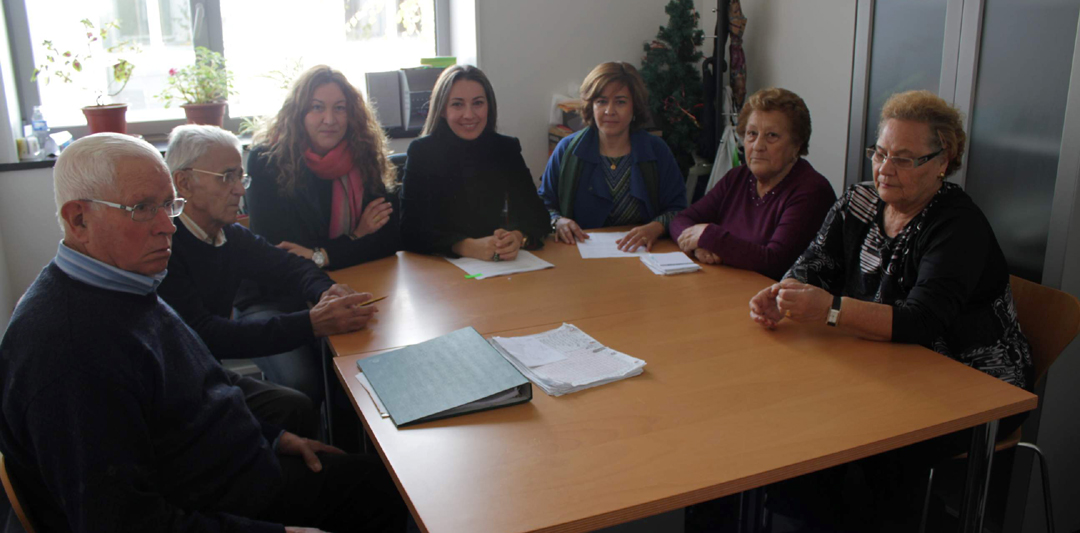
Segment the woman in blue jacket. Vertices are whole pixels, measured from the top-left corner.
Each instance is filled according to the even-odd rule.
[[[640,128],[650,121],[647,104],[648,92],[637,70],[626,62],[608,62],[595,67],[583,82],[580,92],[583,100],[582,112],[587,128],[562,140],[550,158],[539,191],[548,210],[556,240],[571,244],[589,237],[581,230],[601,227],[630,225],[634,226],[626,236],[618,241],[621,250],[633,251],[644,245],[648,250],[656,240],[665,234],[668,223],[687,206],[685,184],[671,151],[663,141]]]

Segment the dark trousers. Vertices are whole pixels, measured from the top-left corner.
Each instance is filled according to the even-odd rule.
[[[389,474],[376,455],[346,455],[319,453],[323,468],[319,473],[312,472],[299,456],[279,456],[285,479],[285,486],[259,519],[289,526],[315,527],[335,533],[354,532],[404,532],[408,511]]]
[[[257,419],[306,438],[317,439],[320,422],[319,415],[312,402],[305,394],[293,389],[267,381],[241,376],[232,371],[226,370],[233,385],[239,387],[244,395],[246,404]]]
[[[772,511],[801,520],[813,529],[828,531],[916,531],[919,525],[929,470],[945,460],[968,451],[974,430],[968,429],[860,460],[788,480],[768,487],[768,506]],[[997,438],[1008,436],[1022,424],[1027,413],[1000,420]]]

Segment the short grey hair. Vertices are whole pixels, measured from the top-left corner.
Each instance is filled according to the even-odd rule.
[[[121,160],[142,158],[156,162],[165,171],[165,164],[159,151],[146,141],[128,135],[113,133],[99,133],[78,139],[63,150],[53,168],[54,196],[60,228],[66,233],[67,229],[66,224],[60,212],[63,205],[71,200],[100,199],[116,194],[116,165]]]
[[[171,176],[177,171],[188,167],[214,147],[234,148],[238,153],[242,153],[242,146],[240,140],[232,133],[217,126],[199,125],[182,125],[173,129],[169,136],[169,142],[166,152],[165,160]]]

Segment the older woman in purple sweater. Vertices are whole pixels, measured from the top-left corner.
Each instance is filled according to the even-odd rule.
[[[743,140],[747,163],[728,172],[707,195],[679,214],[669,225],[669,234],[677,240],[681,249],[707,264],[723,264],[755,271],[778,280],[807,247],[836,198],[830,183],[802,157],[807,154],[811,128],[809,112],[803,100],[793,92],[778,87],[758,91],[750,97],[740,112],[737,132]]]

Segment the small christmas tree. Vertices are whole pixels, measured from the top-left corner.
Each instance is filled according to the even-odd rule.
[[[693,7],[693,0],[671,0],[664,9],[670,19],[666,27],[660,27],[656,39],[644,44],[644,55],[641,73],[649,92],[649,103],[655,124],[662,130],[664,139],[674,154],[684,175],[693,163],[692,155],[697,147],[697,139],[701,132],[701,126],[697,115],[701,113],[703,106],[703,88],[698,66],[704,55],[699,49],[704,39],[704,32],[698,28],[700,16]]]

